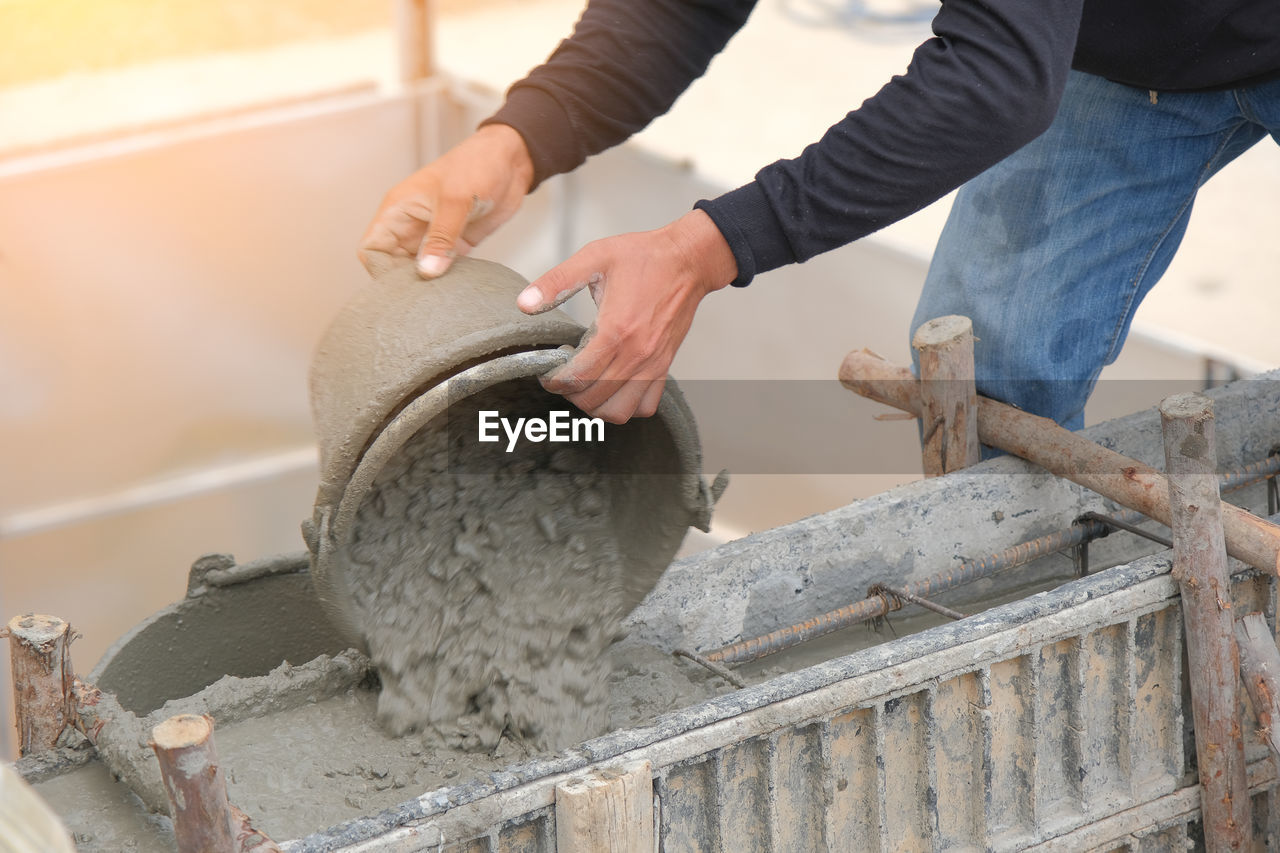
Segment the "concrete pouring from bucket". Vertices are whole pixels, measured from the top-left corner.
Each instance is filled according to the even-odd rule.
[[[669,383],[655,417],[617,426],[587,416],[538,384],[537,377],[563,364],[585,330],[555,309],[532,317],[514,307],[527,281],[499,264],[460,258],[445,276],[420,280],[410,258],[375,257],[373,283],[341,311],[321,340],[311,371],[312,404],[320,445],[321,484],[306,534],[321,602],[352,643],[369,652],[382,678],[378,716],[394,735],[428,727],[450,742],[473,749],[495,749],[505,733],[541,748],[560,748],[607,729],[609,672],[604,653],[620,630],[620,620],[652,587],[692,525],[707,529],[712,496],[703,482],[696,427],[674,381]],[[482,435],[485,417],[502,424],[563,421],[566,434]]]

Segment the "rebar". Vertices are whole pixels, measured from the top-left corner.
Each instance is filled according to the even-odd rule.
[[[1104,515],[1096,512],[1090,512],[1081,516],[1081,520],[1098,522],[1113,528],[1125,531],[1161,545],[1166,548],[1172,547],[1172,542],[1169,538],[1153,532],[1145,530],[1123,518]]]
[[[697,653],[683,648],[678,648],[673,651],[674,656],[680,656],[695,662],[726,681],[736,688],[741,689],[746,686],[744,681],[730,670],[720,664],[716,663]]]
[[[1146,517],[1135,510],[1128,510],[1104,517],[1106,522],[1083,517],[1069,527],[982,557],[963,561],[957,568],[937,573],[928,578],[910,583],[900,590],[912,596],[931,598],[937,593],[958,587],[1031,562],[1041,557],[1077,546],[1107,535],[1117,523],[1130,525]],[[890,603],[882,595],[875,595],[758,637],[746,639],[703,654],[706,661],[725,664],[750,662],[859,623],[882,617],[891,610]],[[1235,490],[1263,479],[1274,478],[1280,471],[1280,455],[1274,455],[1219,475],[1221,492]]]
[[[901,601],[912,603],[953,620],[966,619],[968,614],[960,612],[919,596],[913,594],[906,590],[882,584],[877,584],[868,589],[868,596],[881,595],[888,595],[899,600],[895,607],[894,603],[889,604],[889,610],[897,610],[901,608]]]

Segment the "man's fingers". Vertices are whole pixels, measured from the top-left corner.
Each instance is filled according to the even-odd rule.
[[[662,398],[665,387],[666,376],[651,381],[635,413],[642,417],[651,417],[656,414]]]
[[[596,335],[594,326],[570,361],[542,377],[540,381],[546,390],[564,396],[581,410],[592,416],[601,417],[610,423],[624,423],[636,414],[647,418],[655,413],[661,399],[666,379],[665,369],[654,376],[657,360],[628,369],[615,343],[611,346],[606,338]]]
[[[526,313],[536,314],[545,312],[559,306],[584,288],[591,286],[594,292],[604,280],[603,274],[597,271],[583,272],[583,265],[571,262],[578,260],[573,259],[552,269],[526,287],[517,298],[517,306]]]
[[[598,380],[583,394],[571,395],[566,398],[589,416],[601,418],[607,422],[621,425],[636,416],[649,417],[655,413],[665,384],[665,378],[657,380]],[[596,404],[589,398],[602,392],[608,395],[602,402]]]
[[[432,217],[433,196],[423,194],[392,201],[386,199],[360,241],[361,247],[403,256],[413,254],[419,245]]]
[[[417,250],[417,264],[419,273],[424,277],[433,278],[445,273],[458,253],[458,243],[463,229],[466,225],[470,209],[467,204],[441,204],[431,220],[426,234]]]
[[[540,382],[545,389],[553,393],[564,395],[581,395],[602,376],[612,359],[612,352],[606,349],[596,335],[596,330],[594,325],[585,335],[576,352],[569,361],[541,377]],[[598,403],[607,398],[607,393],[594,401]]]

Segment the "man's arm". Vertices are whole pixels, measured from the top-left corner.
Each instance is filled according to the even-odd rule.
[[[622,141],[666,111],[744,23],[756,0],[591,0],[570,38],[562,43],[545,63],[513,86],[502,109],[469,138],[392,189],[383,199],[361,242],[361,249],[418,257],[420,274],[430,278],[443,274],[454,256],[464,254],[513,215],[527,193],[548,176],[574,168],[588,156]]]
[[[548,60],[510,88],[504,105],[487,123],[504,123],[517,129],[526,140],[534,166],[535,185],[550,176],[573,170],[591,155],[617,145],[666,112],[745,23],[757,0],[591,0],[578,22],[572,37],[561,43]]]
[[[796,158],[763,168],[752,183],[698,206],[716,226],[709,236],[704,221],[685,217],[657,232],[625,236],[591,245],[531,284],[519,303],[526,310],[552,305],[568,290],[590,281],[599,306],[594,335],[572,360],[543,381],[587,412],[618,422],[653,412],[663,378],[702,297],[728,283],[746,285],[756,273],[799,261],[860,238],[927,205],[1044,132],[1053,119],[1069,73],[1083,0],[947,0],[933,22],[935,36],[917,49],[906,75],[896,77]],[[701,244],[716,261],[683,266],[671,245]],[[672,301],[683,307],[671,317],[644,303]],[[583,99],[572,114],[577,123],[592,123]],[[554,122],[543,131],[554,137]]]
[[[755,274],[806,259],[861,238],[926,206],[1040,135],[1054,119],[1070,69],[1083,0],[946,0],[933,23],[934,36],[916,50],[906,74],[894,78],[797,157],[763,167],[752,182],[721,197],[697,204],[712,217],[732,248],[739,269],[735,284],[746,285]]]

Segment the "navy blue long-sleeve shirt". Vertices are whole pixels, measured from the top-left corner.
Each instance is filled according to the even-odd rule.
[[[739,267],[735,284],[746,285],[754,275],[846,244],[921,209],[1038,136],[1053,120],[1071,67],[1143,88],[1162,91],[1221,88],[1280,74],[1280,0],[945,0],[932,24],[933,36],[916,49],[909,67],[793,159],[780,160],[761,169],[753,181],[718,198],[699,202],[729,243]],[[523,136],[533,159],[536,184],[629,137],[667,110],[745,22],[757,0],[591,0],[570,38],[561,43],[549,59],[508,91],[506,103],[489,121],[509,124]]]

